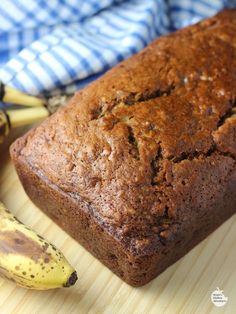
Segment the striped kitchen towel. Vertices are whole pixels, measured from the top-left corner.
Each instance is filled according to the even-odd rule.
[[[155,38],[159,36],[196,22],[215,13],[223,8],[236,6],[236,0],[157,0],[39,0],[0,0],[0,80],[12,86],[25,92],[37,95],[42,94],[71,93],[80,88],[103,73],[111,67],[128,56],[137,52]]]

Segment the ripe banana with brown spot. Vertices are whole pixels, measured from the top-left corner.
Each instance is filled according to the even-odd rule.
[[[73,268],[67,261],[61,252],[53,245],[45,240],[45,239],[23,224],[6,209],[2,203],[0,203],[0,274],[15,282],[22,287],[40,290],[44,290],[62,287],[68,287],[74,285],[77,279],[76,271]]]

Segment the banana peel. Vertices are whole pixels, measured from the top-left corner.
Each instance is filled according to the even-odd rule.
[[[23,224],[6,209],[4,205],[0,202],[0,274],[15,282],[19,285],[26,288],[41,290],[44,290],[63,287],[69,287],[75,284],[77,280],[77,274],[73,267],[68,262],[61,252],[57,248],[35,232]]]

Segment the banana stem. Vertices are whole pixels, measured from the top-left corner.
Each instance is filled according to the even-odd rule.
[[[47,109],[44,107],[36,107],[34,108],[30,108],[19,110],[7,110],[6,113],[8,117],[10,122],[10,126],[13,128],[25,125],[30,124],[48,117],[49,113]]]
[[[36,107],[34,108],[29,108],[18,110],[0,110],[0,144],[4,142],[5,137],[9,134],[10,128],[14,128],[30,124],[48,117],[49,113],[47,109],[44,107]]]
[[[44,105],[44,100],[33,96],[28,95],[22,92],[8,86],[3,86],[2,99],[3,102],[11,103],[19,105],[29,106],[33,107],[42,106]]]

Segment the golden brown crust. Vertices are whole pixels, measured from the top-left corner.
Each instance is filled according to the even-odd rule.
[[[236,91],[236,25],[233,21],[236,17],[236,10],[223,12],[215,17],[155,41],[140,53],[123,62],[108,72],[103,77],[76,94],[69,104],[13,145],[12,154],[22,181],[31,198],[42,207],[47,208],[42,191],[50,195],[52,186],[57,187],[57,195],[66,194],[63,218],[56,218],[57,222],[67,229],[94,254],[102,260],[106,250],[96,253],[96,248],[89,245],[83,236],[74,233],[77,221],[74,228],[71,222],[70,199],[73,203],[77,201],[74,211],[79,215],[83,211],[81,201],[89,205],[93,221],[91,229],[94,233],[94,223],[101,227],[118,245],[117,251],[122,256],[114,268],[112,262],[104,262],[118,274],[123,264],[129,271],[122,270],[124,280],[134,285],[140,285],[145,283],[191,248],[223,221],[235,212],[236,197],[225,200],[235,183],[236,133],[236,121],[234,114]],[[149,268],[143,273],[142,267],[128,267],[127,259],[134,259],[141,266],[140,256],[145,260],[149,258]],[[174,248],[180,240],[182,247],[178,253],[172,253],[171,258],[162,252],[167,248]],[[34,188],[36,177],[41,180],[41,186],[48,184],[48,191],[43,188],[38,190],[38,202]],[[23,167],[28,169],[27,179]],[[184,236],[191,239],[188,245]],[[52,210],[45,210],[53,217]],[[219,216],[213,219],[214,212]]]

